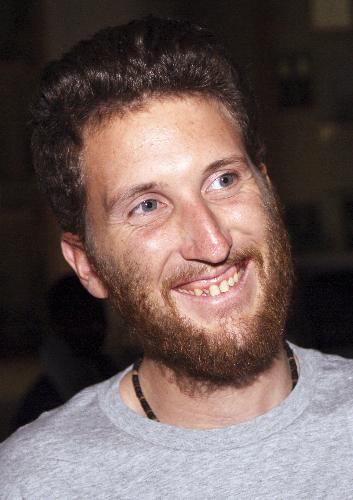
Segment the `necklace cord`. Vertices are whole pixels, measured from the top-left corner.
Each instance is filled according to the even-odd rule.
[[[145,414],[149,419],[159,422],[157,417],[150,406],[143,393],[140,382],[138,372],[143,358],[139,358],[133,365],[132,378],[133,385],[137,399],[138,399]],[[292,390],[294,389],[297,383],[298,379],[298,370],[293,351],[288,343],[284,341],[284,345],[286,352],[291,374],[292,384]]]

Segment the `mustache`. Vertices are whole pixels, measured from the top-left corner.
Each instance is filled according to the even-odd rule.
[[[184,282],[189,282],[198,280],[202,276],[215,273],[219,267],[238,265],[243,261],[250,260],[254,261],[258,266],[262,267],[263,263],[263,257],[261,253],[257,248],[249,246],[249,247],[242,249],[238,249],[229,255],[227,259],[217,264],[197,263],[196,262],[192,263],[184,264],[180,266],[170,275],[163,279],[162,288],[165,293],[170,289],[175,287],[177,283]]]

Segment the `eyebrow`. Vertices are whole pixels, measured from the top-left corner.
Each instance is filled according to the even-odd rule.
[[[130,186],[127,190],[122,193],[119,192],[112,196],[106,195],[104,198],[104,205],[105,211],[108,215],[112,211],[117,204],[123,203],[145,192],[158,190],[161,188],[166,186],[166,183],[148,182],[150,183],[141,183]],[[206,177],[218,169],[235,163],[248,165],[247,159],[241,155],[232,155],[232,156],[220,159],[213,162],[209,165],[207,167],[203,173],[203,176]]]
[[[110,197],[107,194],[104,199],[104,206],[106,213],[110,213],[117,204],[122,203],[126,201],[147,191],[156,190],[162,186],[162,183],[151,182],[149,183],[142,183],[133,185],[126,190],[122,193],[117,193]]]
[[[209,165],[207,167],[203,173],[203,174],[206,178],[207,176],[220,168],[225,167],[232,164],[242,164],[246,166],[249,166],[248,162],[245,156],[241,155],[232,155],[232,156],[220,159],[213,162]]]

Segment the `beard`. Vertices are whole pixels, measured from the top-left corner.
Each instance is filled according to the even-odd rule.
[[[282,221],[277,195],[268,189],[264,196],[263,209],[266,214],[266,236],[265,247],[266,257],[255,247],[248,247],[233,252],[223,264],[235,265],[245,261],[254,263],[262,296],[255,312],[246,314],[236,308],[220,318],[217,328],[200,327],[179,312],[170,294],[172,284],[183,278],[196,279],[205,272],[209,271],[211,266],[197,263],[189,263],[164,280],[161,291],[162,302],[154,300],[155,292],[148,283],[148,272],[126,255],[124,266],[117,262],[113,255],[98,253],[91,241],[86,251],[96,272],[106,287],[113,305],[125,322],[131,343],[143,352],[145,357],[154,361],[163,369],[168,368],[172,378],[183,392],[189,393],[213,391],[220,387],[231,386],[238,388],[250,385],[264,372],[270,368],[282,349],[284,327],[291,294],[293,273],[288,237]]]

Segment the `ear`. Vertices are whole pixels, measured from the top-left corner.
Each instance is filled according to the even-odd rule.
[[[260,172],[261,174],[265,179],[268,185],[271,185],[271,182],[267,172],[267,166],[263,163],[261,163],[259,167]]]
[[[66,232],[61,235],[61,247],[64,258],[75,272],[83,285],[94,297],[102,299],[108,297],[108,293],[106,288],[95,272],[88,258],[81,240],[78,235]]]

